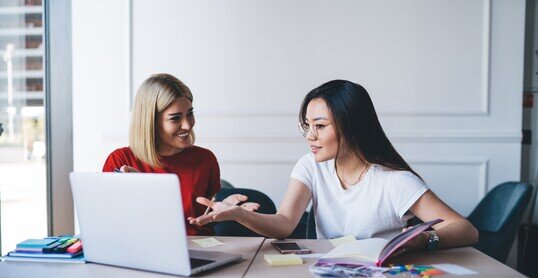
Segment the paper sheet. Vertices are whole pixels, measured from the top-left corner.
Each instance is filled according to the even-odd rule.
[[[344,244],[349,242],[353,242],[357,240],[356,239],[353,235],[348,235],[338,238],[330,239],[331,244],[335,247],[340,246],[338,245]]]
[[[433,264],[432,266],[441,270],[448,273],[456,275],[462,275],[479,274],[476,272],[461,266],[453,264]]]
[[[224,243],[212,237],[208,237],[208,238],[199,239],[195,239],[191,240],[193,242],[199,245],[204,248],[217,246],[222,245],[224,245]]]
[[[326,254],[320,253],[311,253],[307,254],[295,254],[298,256],[302,258],[320,258],[324,256]]]

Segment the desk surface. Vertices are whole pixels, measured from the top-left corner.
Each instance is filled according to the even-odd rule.
[[[319,258],[319,256],[313,257],[302,256],[304,261],[303,265],[283,266],[270,266],[264,259],[264,254],[280,254],[271,246],[270,242],[275,241],[272,239],[266,239],[255,258],[245,277],[313,277],[313,275],[309,272],[308,267],[316,262]],[[311,255],[318,254],[325,254],[335,247],[327,240],[308,240],[294,240],[304,247],[311,249],[312,253]]]
[[[200,247],[189,240],[189,249],[212,251],[220,251],[239,254],[243,254],[243,261],[219,268],[196,276],[215,277],[312,277],[308,269],[320,256],[303,256],[305,263],[301,265],[291,266],[280,266],[272,267],[263,260],[263,254],[279,254],[270,244],[271,239],[237,237],[215,237],[226,244],[220,246],[205,248]],[[178,277],[175,276],[123,268],[90,263],[84,264],[43,263],[35,262],[11,262],[0,262],[0,277],[70,277],[130,277],[139,278],[162,277]],[[473,248],[468,247],[430,252],[411,253],[390,260],[389,263],[400,264],[422,264],[427,265],[441,263],[452,263],[469,269],[479,273],[471,277],[524,277],[523,275]],[[311,249],[313,254],[325,254],[333,248],[329,240],[296,240],[300,244]],[[451,275],[435,276],[436,277],[448,277]],[[199,237],[188,237],[194,239]]]
[[[471,247],[464,248],[459,248],[426,252],[411,253],[389,260],[388,263],[403,265],[412,264],[428,265],[446,263],[455,264],[469,269],[479,273],[471,277],[526,277],[518,272]],[[287,266],[271,266],[264,261],[263,254],[280,254],[270,245],[271,239],[267,239],[261,247],[245,277],[313,277],[308,268],[315,263],[319,257],[302,256],[304,261],[303,265]],[[312,254],[317,254],[326,253],[333,248],[332,244],[327,240],[295,240],[301,245],[312,250]],[[451,277],[451,275],[443,275],[438,277]],[[398,276],[393,276],[387,275],[387,277],[400,277]]]
[[[81,264],[52,263],[40,262],[31,262],[5,261],[0,263],[0,277],[8,277],[12,278],[25,277],[67,277],[71,278],[76,277],[88,278],[93,277],[118,277],[141,278],[170,277],[178,277],[176,276],[156,273],[131,269],[110,266],[91,263]],[[213,247],[203,248],[192,242],[191,239],[206,238],[198,236],[189,236],[189,249],[208,251],[219,251],[238,254],[244,256],[241,261],[203,273],[204,277],[243,277],[264,239],[261,237],[214,237],[226,244]]]
[[[204,273],[195,276],[214,277],[241,277],[245,275],[250,265],[264,241],[264,237],[214,237],[226,244],[209,248],[204,248],[190,241],[190,239],[201,238],[205,238],[208,236],[190,236],[189,239],[189,249],[208,251],[218,251],[230,253],[239,254],[243,256],[243,259],[238,263],[234,263],[231,265],[226,265]]]

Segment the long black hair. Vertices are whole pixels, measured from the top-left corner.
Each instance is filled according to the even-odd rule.
[[[333,125],[335,126],[340,150],[343,144],[350,148],[359,159],[368,163],[380,165],[393,170],[404,170],[412,173],[421,178],[408,164],[395,149],[384,132],[378,119],[374,106],[368,93],[361,85],[345,80],[334,80],[323,84],[309,92],[304,99],[300,109],[299,120],[302,124],[306,122],[306,112],[308,104],[315,99],[324,99],[333,116]]]

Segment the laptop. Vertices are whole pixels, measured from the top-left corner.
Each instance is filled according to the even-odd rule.
[[[93,173],[71,172],[70,177],[71,187],[78,217],[85,259],[90,262],[177,275],[188,276],[242,259],[241,255],[212,251],[204,251],[188,250],[188,241],[178,176],[174,174],[125,173]]]

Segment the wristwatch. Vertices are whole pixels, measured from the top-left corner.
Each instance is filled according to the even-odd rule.
[[[429,250],[433,250],[437,249],[439,242],[439,238],[435,231],[427,231],[428,235],[429,233],[429,238],[427,242],[427,249]]]

